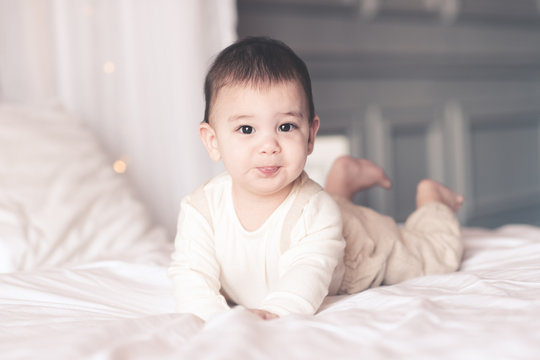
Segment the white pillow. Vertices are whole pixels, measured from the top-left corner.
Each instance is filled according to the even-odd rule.
[[[72,265],[101,260],[125,260],[129,261],[167,263],[171,245],[163,228],[154,224],[147,208],[139,199],[125,177],[114,172],[111,161],[91,132],[75,118],[58,110],[31,108],[9,105],[0,105],[0,239],[1,263],[0,268],[3,272]]]

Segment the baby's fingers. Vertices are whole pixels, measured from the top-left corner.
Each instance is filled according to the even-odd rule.
[[[257,309],[249,309],[249,311],[255,314],[264,320],[270,320],[274,319],[279,318],[279,316],[273,313],[269,312],[265,310]]]

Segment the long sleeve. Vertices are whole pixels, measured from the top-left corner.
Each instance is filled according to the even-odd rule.
[[[310,201],[298,223],[292,231],[290,248],[281,255],[279,266],[279,280],[277,285],[266,297],[261,305],[262,309],[281,315],[290,313],[305,314],[313,314],[318,309],[328,292],[335,268],[342,258],[345,244],[342,234],[342,226],[340,212],[336,203],[325,193],[321,192]]]
[[[178,224],[178,229],[175,241],[175,248],[168,274],[172,281],[176,303],[176,307],[178,312],[195,314],[205,320],[219,313],[229,310],[226,301],[219,291],[220,287],[219,277],[220,273],[220,267],[216,258],[211,228],[206,219],[184,200],[182,201]]]

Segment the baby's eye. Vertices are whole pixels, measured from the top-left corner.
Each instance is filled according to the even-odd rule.
[[[244,125],[239,127],[238,131],[243,134],[251,134],[253,131],[254,130],[252,126]]]
[[[297,128],[297,126],[291,123],[286,123],[279,126],[279,130],[282,132],[287,132],[292,131],[292,130]]]

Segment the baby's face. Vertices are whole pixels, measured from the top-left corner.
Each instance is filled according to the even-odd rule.
[[[310,127],[306,97],[301,86],[295,82],[284,82],[260,87],[240,85],[227,86],[220,89],[214,101],[210,115],[210,124],[201,124],[201,136],[212,159],[216,161],[222,159],[227,170],[232,177],[236,194],[243,192],[260,195],[286,195],[290,190],[293,182],[302,172],[308,155],[313,149],[313,142],[319,126],[319,120],[317,116]]]

